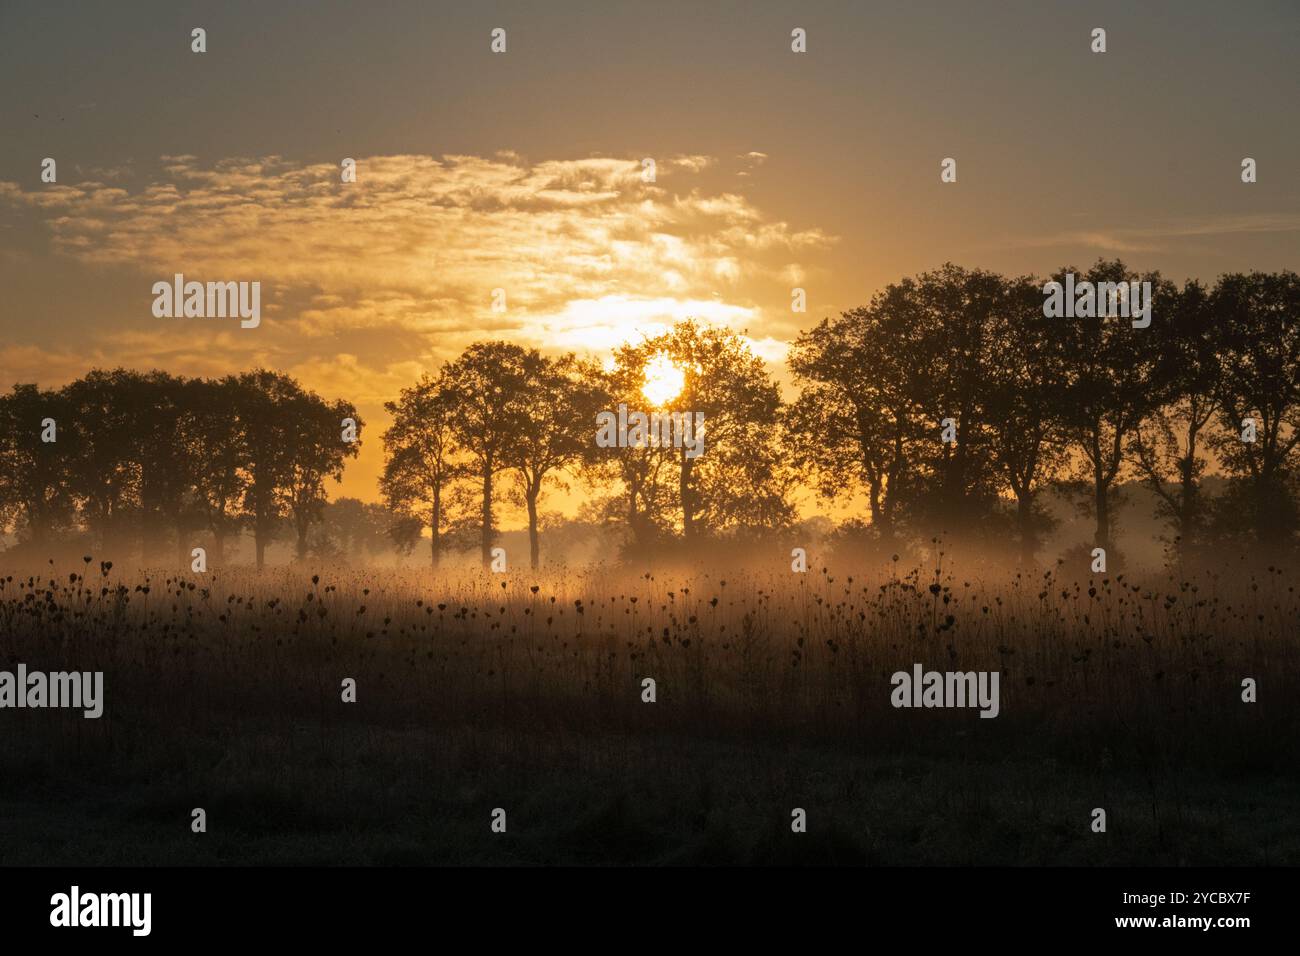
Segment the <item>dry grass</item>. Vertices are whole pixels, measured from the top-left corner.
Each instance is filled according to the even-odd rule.
[[[1292,575],[1276,568],[1190,576],[1064,578],[1057,572],[898,570],[893,563],[850,571],[591,570],[538,575],[307,570],[124,573],[96,562],[5,578],[0,603],[4,659],[36,669],[105,670],[106,715],[96,722],[65,712],[4,710],[0,799],[3,862],[1124,862],[1300,862],[1297,709],[1300,606]],[[917,662],[934,669],[1001,671],[1001,717],[982,721],[975,710],[893,710],[888,676]],[[490,835],[487,814],[497,805],[509,809],[510,833]],[[809,810],[809,834],[794,838],[787,823],[791,806]],[[189,833],[190,807],[208,809],[210,834]],[[1109,833],[1088,832],[1092,807],[1109,809]],[[1241,703],[1240,681],[1258,680],[1259,703]],[[340,702],[342,678],[357,679],[358,703]],[[657,680],[658,703],[641,702],[642,678]]]

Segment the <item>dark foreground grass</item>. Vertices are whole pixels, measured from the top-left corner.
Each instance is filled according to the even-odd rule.
[[[352,728],[336,740],[336,752],[321,751],[312,728],[287,737],[269,733],[190,741],[165,769],[143,762],[114,767],[92,759],[76,786],[38,755],[7,771],[0,806],[0,863],[8,865],[412,864],[736,864],[1255,865],[1300,863],[1300,786],[1293,775],[1068,765],[1050,757],[1000,754],[862,756],[827,750],[674,739],[486,733],[467,728],[435,732]],[[208,833],[194,835],[187,825],[195,805],[208,811]],[[489,814],[495,806],[507,809],[508,833],[490,834]],[[1108,809],[1108,831],[1095,835],[1088,827],[1094,805]],[[808,813],[808,833],[790,832],[790,811],[799,806]]]
[[[545,579],[351,574],[312,582],[309,570],[187,578],[50,575],[5,579],[0,610],[3,667],[105,670],[105,717],[29,709],[0,711],[0,864],[918,864],[1247,865],[1300,863],[1300,747],[1296,639],[1300,607],[1290,578],[1274,570],[1227,577],[1069,580],[1009,573],[990,582],[946,574],[897,576],[890,570],[853,576],[694,573],[683,578],[606,573]],[[891,708],[889,675],[916,662],[938,670],[996,669],[1001,673],[1001,716]],[[1259,681],[1259,703],[1242,703],[1240,680]],[[342,678],[357,680],[357,703],[340,701]],[[190,832],[192,808],[207,811],[207,833]],[[790,832],[793,808],[807,811],[807,834]],[[641,702],[644,676],[658,681],[658,701]],[[488,827],[495,807],[507,810],[505,835]],[[1107,810],[1107,833],[1090,830],[1094,807]]]

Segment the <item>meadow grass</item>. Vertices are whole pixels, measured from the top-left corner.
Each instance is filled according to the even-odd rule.
[[[1296,639],[1300,610],[1292,576],[1279,568],[1088,577],[987,566],[898,569],[897,563],[828,570],[609,567],[506,574],[295,567],[258,572],[237,568],[200,575],[122,569],[97,561],[24,573],[6,569],[0,592],[1,667],[105,671],[105,716],[93,721],[69,711],[0,710],[0,863],[444,863],[1247,864],[1300,862],[1300,749]],[[999,670],[1000,716],[981,720],[976,710],[905,710],[890,706],[890,675],[917,663],[936,670]],[[209,833],[190,833],[190,808],[207,810]],[[508,833],[489,832],[492,808],[507,809]],[[790,833],[792,808],[808,810],[808,833]],[[1107,809],[1108,833],[1089,831],[1092,808]],[[1258,703],[1241,702],[1241,680],[1258,681]],[[357,703],[341,702],[342,679],[357,680]],[[642,702],[642,679],[656,680],[657,702]]]

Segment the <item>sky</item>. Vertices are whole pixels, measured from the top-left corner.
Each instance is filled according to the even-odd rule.
[[[950,262],[1021,276],[1120,255],[1136,271],[1158,270],[1171,279],[1300,267],[1299,3],[958,2],[730,3],[141,2],[129,4],[0,1],[0,35],[0,386],[29,381],[55,388],[100,365],[212,376],[262,366],[289,372],[325,397],[353,400],[369,427],[337,493],[374,500],[386,400],[481,338],[597,356],[690,315],[743,332],[781,380],[787,343],[821,318],[866,303],[885,284]],[[155,318],[152,285],[179,272],[188,279],[261,282],[262,323],[246,330],[236,320]],[[1241,183],[1242,158],[1257,160],[1258,183]],[[957,182],[940,182],[940,161],[956,159]],[[806,289],[807,313],[791,311],[792,288]],[[807,31],[807,53],[790,51],[794,28]],[[57,183],[41,182],[43,158],[56,160]],[[1107,52],[1091,52],[1093,28],[1106,29]],[[342,159],[356,159],[356,183],[341,182]],[[490,51],[492,29],[506,30],[506,53]],[[193,28],[206,30],[206,53],[191,52]],[[505,291],[505,311],[493,311],[494,289]]]

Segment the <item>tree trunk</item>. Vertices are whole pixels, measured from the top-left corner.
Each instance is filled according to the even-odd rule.
[[[1178,521],[1178,551],[1180,558],[1192,553],[1198,536],[1197,513],[1199,509],[1198,490],[1194,482],[1189,478],[1185,480],[1180,498]]]
[[[881,502],[881,481],[873,479],[869,483],[869,503],[872,522],[872,525],[877,527],[882,523]]]
[[[440,489],[435,489],[432,505],[431,522],[430,528],[431,532],[431,566],[434,570],[438,569],[440,558],[440,534],[441,516]]]
[[[683,448],[681,454],[681,466],[679,484],[679,489],[683,518],[683,537],[687,540],[693,540],[695,533],[695,527],[693,511],[693,502],[691,498],[690,477],[692,460],[685,454],[687,449]]]
[[[962,411],[957,417],[955,447],[951,445],[946,446],[946,467],[944,476],[945,484],[940,510],[941,518],[941,530],[947,533],[960,534],[963,524],[963,519],[966,515],[966,496],[967,490],[965,480],[966,448],[965,432],[967,417]]]
[[[1033,526],[1033,494],[1026,493],[1017,496],[1017,514],[1020,544],[1020,560],[1022,565],[1029,566],[1033,565],[1038,547],[1037,535]]]
[[[1109,556],[1110,546],[1109,534],[1110,526],[1110,506],[1107,484],[1098,479],[1095,485],[1095,499],[1096,525],[1094,541],[1094,546],[1105,549]]]
[[[541,487],[530,487],[527,491],[526,497],[529,525],[530,551],[530,566],[533,571],[539,570],[539,540],[537,506],[537,501]]]
[[[895,545],[895,530],[893,525],[892,502],[891,488],[893,487],[894,476],[890,475],[888,486],[882,481],[873,482],[872,489],[872,501],[873,525],[878,524],[878,540],[885,546],[892,549]]]
[[[490,463],[485,465],[482,477],[483,498],[482,507],[481,552],[482,565],[486,569],[490,567],[492,542],[492,469]]]

